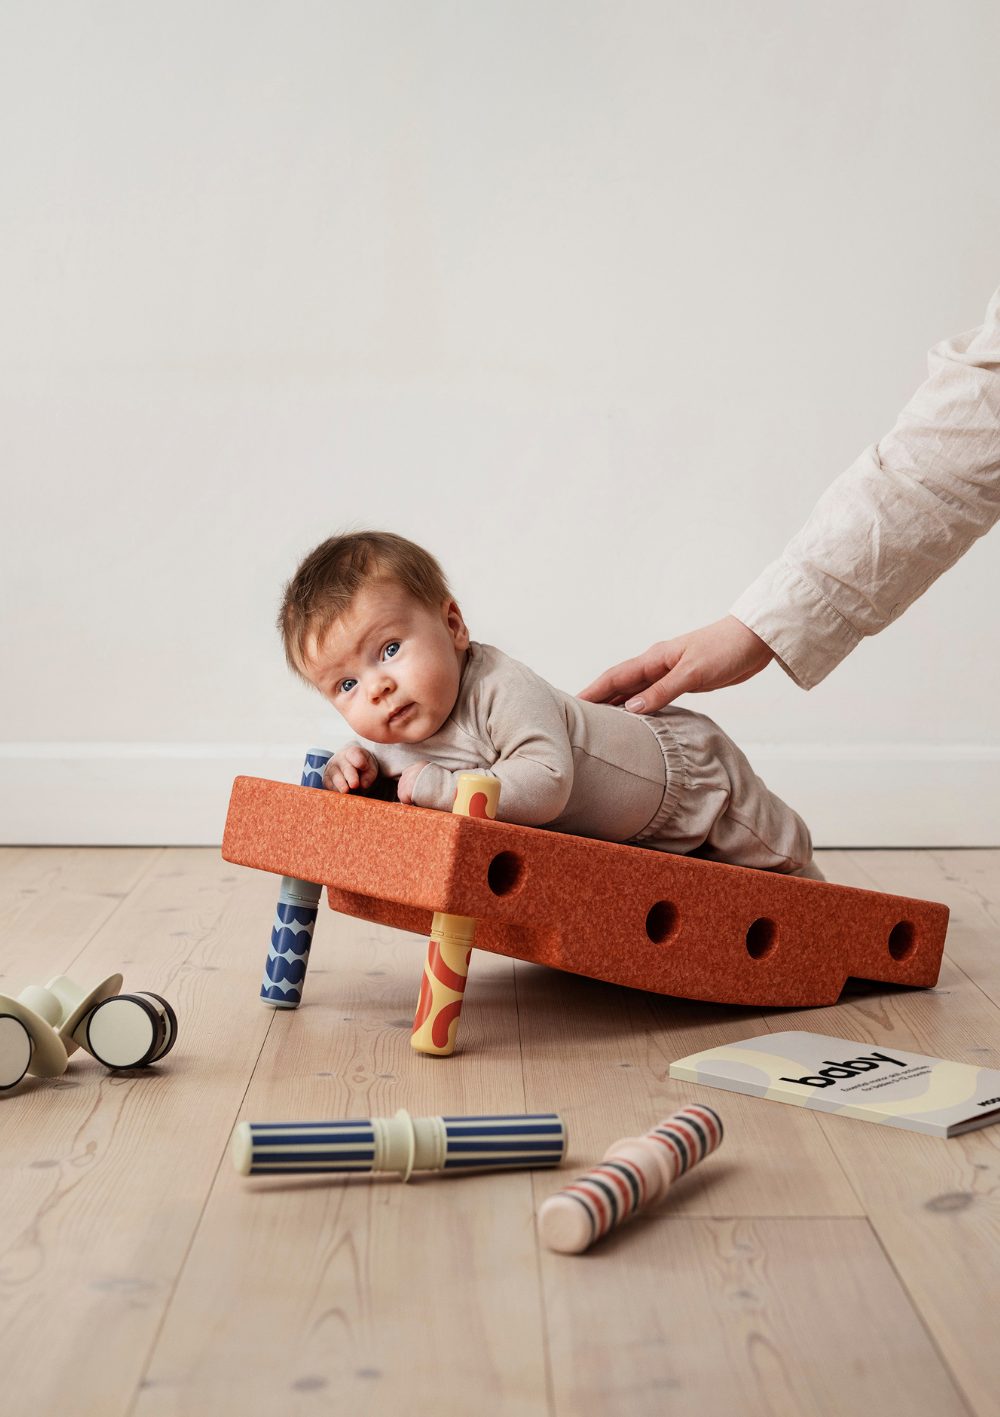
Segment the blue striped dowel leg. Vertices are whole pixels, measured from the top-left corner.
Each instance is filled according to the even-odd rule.
[[[233,1133],[232,1156],[234,1167],[243,1175],[304,1173],[395,1172],[408,1179],[413,1170],[442,1171],[533,1168],[559,1165],[565,1155],[566,1133],[562,1119],[556,1114],[411,1118],[403,1108],[394,1117],[320,1122],[240,1122]]]
[[[644,1136],[621,1139],[609,1148],[600,1164],[546,1200],[539,1209],[539,1235],[547,1248],[563,1253],[580,1253],[630,1217],[661,1199],[673,1181],[716,1149],[723,1137],[722,1122],[713,1108],[698,1103],[671,1115]]]
[[[311,943],[323,885],[282,877],[260,993],[263,1002],[277,1008],[294,1008],[300,1004]],[[332,755],[329,750],[313,748],[305,756],[300,786],[323,789],[323,767]]]

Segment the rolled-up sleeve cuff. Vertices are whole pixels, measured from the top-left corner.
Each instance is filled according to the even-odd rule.
[[[762,639],[773,651],[782,668],[802,688],[809,689],[821,682],[857,645],[861,636],[824,597],[796,566],[780,558],[765,569],[731,607],[730,613]]]
[[[428,763],[417,776],[413,787],[412,800],[415,805],[445,811],[451,811],[454,801],[456,788],[456,775],[438,764]]]

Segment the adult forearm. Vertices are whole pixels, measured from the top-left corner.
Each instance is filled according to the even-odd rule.
[[[1000,518],[1000,291],[996,292],[982,328],[936,347],[929,356],[930,375],[901,413],[891,433],[867,451],[825,492],[804,527],[731,609],[731,613],[767,643],[793,678],[806,688],[820,682],[863,637],[877,633],[894,620]]]

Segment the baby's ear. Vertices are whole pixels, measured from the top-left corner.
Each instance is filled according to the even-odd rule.
[[[470,641],[470,635],[459,607],[454,600],[444,602],[443,609],[445,622],[451,634],[456,648],[460,650],[468,649]]]

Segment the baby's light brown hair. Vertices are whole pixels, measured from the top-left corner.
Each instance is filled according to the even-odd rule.
[[[423,548],[392,532],[362,531],[330,537],[308,554],[285,587],[277,622],[289,666],[302,677],[306,641],[312,636],[318,642],[332,624],[348,610],[359,590],[380,581],[396,583],[423,604],[437,608],[452,595],[439,562]]]

